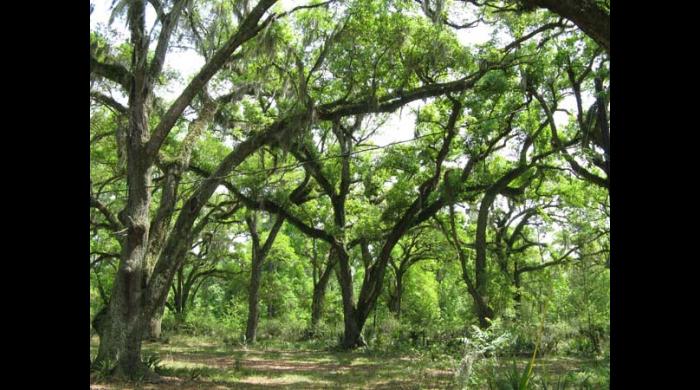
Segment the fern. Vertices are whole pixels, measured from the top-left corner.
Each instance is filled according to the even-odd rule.
[[[162,368],[160,365],[161,361],[161,359],[158,354],[154,353],[150,353],[152,354],[147,354],[143,360],[143,362],[147,367],[155,372],[160,372]]]
[[[111,359],[107,358],[101,361],[97,362],[93,365],[92,369],[95,373],[95,377],[99,380],[103,380],[109,377],[114,369],[115,363]]]

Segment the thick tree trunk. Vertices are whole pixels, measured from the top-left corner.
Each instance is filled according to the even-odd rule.
[[[486,255],[486,231],[489,209],[495,200],[497,193],[497,188],[494,186],[486,192],[480,206],[477,221],[477,227],[475,237],[476,256],[475,265],[475,288],[481,302],[475,302],[477,306],[483,308],[487,298],[487,282]],[[476,309],[480,312],[483,310]]]
[[[142,335],[144,328],[142,324],[142,307],[133,298],[133,290],[129,291],[130,286],[136,278],[133,273],[125,272],[121,275],[117,274],[116,289],[117,294],[113,295],[110,307],[111,324],[107,327],[104,335],[101,339],[100,346],[104,354],[97,359],[107,358],[111,361],[116,360],[115,375],[129,378],[133,378],[144,372],[145,368],[141,361],[141,349]]]
[[[490,323],[487,319],[494,319],[494,311],[488,304],[482,295],[479,290],[477,290],[469,278],[469,276],[466,271],[466,264],[463,262],[462,266],[463,270],[463,279],[467,285],[467,289],[474,302],[474,311],[478,319],[479,325],[480,328],[485,329],[489,327]]]
[[[349,263],[349,257],[343,245],[336,245],[335,249],[338,257],[339,267],[338,279],[341,289],[343,305],[344,321],[344,334],[341,346],[345,349],[351,349],[367,345],[361,332],[363,321],[359,321],[358,315],[358,311],[355,306],[351,271]]]
[[[246,342],[251,344],[256,342],[256,337],[259,314],[259,290],[261,281],[263,261],[262,255],[260,252],[260,245],[259,236],[257,232],[257,216],[254,211],[251,215],[247,215],[245,220],[252,238],[251,272],[248,296],[248,313],[245,337],[246,337]]]
[[[141,359],[141,347],[142,335],[144,328],[142,298],[143,290],[142,286],[143,278],[141,266],[143,258],[142,245],[144,233],[146,230],[137,225],[130,234],[125,255],[126,259],[117,273],[113,292],[111,296],[109,311],[110,324],[101,338],[102,359],[106,358],[117,361],[115,374],[130,377],[141,374],[143,370]]]
[[[129,136],[127,182],[129,190],[129,196],[126,209],[119,215],[122,222],[127,228],[127,235],[121,257],[120,265],[116,276],[109,306],[109,316],[111,323],[99,342],[106,344],[100,349],[104,352],[98,359],[117,360],[115,375],[133,378],[145,372],[141,359],[141,344],[144,327],[143,305],[145,256],[148,239],[151,174],[151,166],[144,152],[143,139],[136,135],[143,134],[147,131],[144,112],[132,107],[131,127],[132,131]]]
[[[479,319],[480,328],[486,328],[490,325],[486,318],[494,319],[494,312],[489,304],[488,291],[488,277],[486,259],[487,261],[486,231],[489,213],[489,209],[493,204],[498,194],[506,189],[508,184],[529,170],[527,165],[519,165],[509,171],[487,189],[481,202],[477,219],[477,226],[475,236],[475,247],[476,251],[475,268],[475,282],[474,287],[470,292],[474,299],[476,313]]]
[[[315,334],[315,330],[317,329],[323,314],[323,308],[325,297],[325,290],[328,283],[318,283],[314,285],[312,299],[310,332],[312,336]]]
[[[119,215],[120,222],[127,227],[126,236],[110,300],[109,315],[110,322],[100,340],[102,354],[97,360],[116,360],[115,375],[130,378],[134,378],[149,371],[141,361],[141,345],[144,328],[144,301],[146,269],[146,258],[148,243],[150,220],[152,160],[146,150],[149,134],[146,108],[148,97],[148,78],[145,67],[148,50],[148,40],[144,33],[145,15],[145,2],[136,1],[131,3],[128,12],[131,35],[131,41],[134,46],[132,53],[132,78],[129,84],[129,130],[127,136],[127,180],[128,196],[126,208]]]

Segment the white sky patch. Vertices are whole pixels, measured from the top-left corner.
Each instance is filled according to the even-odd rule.
[[[94,5],[94,9],[90,17],[90,25],[91,31],[98,30],[98,26],[101,25],[107,27],[111,13],[110,7],[111,1],[107,0],[97,0],[90,2]],[[128,36],[128,32],[123,23],[116,21],[113,25],[108,27],[117,34],[119,39],[126,39]]]
[[[382,186],[383,190],[387,192],[392,190],[397,184],[399,181],[397,177],[395,176],[391,176],[382,183]]]
[[[520,156],[520,152],[522,145],[522,140],[518,140],[518,137],[514,137],[508,139],[504,148],[497,150],[496,154],[501,156],[505,158],[510,161],[517,161]]]
[[[310,4],[310,1],[292,0],[282,0],[278,2],[278,3],[283,11],[287,11],[297,6],[306,4]]]
[[[578,111],[576,103],[576,99],[574,95],[569,95],[562,99],[558,105],[558,109],[564,109],[568,111],[575,117],[576,117]],[[555,125],[558,127],[564,127],[568,122],[569,115],[562,111],[558,111],[553,114],[554,118]],[[582,91],[581,96],[583,109],[586,110],[594,103],[595,97],[590,93],[586,91]]]
[[[236,142],[232,136],[228,135],[227,135],[225,136],[224,137],[223,144],[228,147],[233,149],[236,144]]]
[[[459,156],[457,159],[453,161],[447,160],[443,162],[443,166],[446,168],[462,168],[466,165],[469,160],[471,156],[470,156],[466,154]]]
[[[239,235],[235,237],[234,237],[232,241],[233,243],[244,244],[248,242],[249,240],[249,236],[247,235]]]
[[[410,140],[414,139],[416,117],[414,110],[418,109],[425,104],[420,100],[409,103],[400,109],[389,115],[389,117],[383,125],[370,139],[379,146],[385,146],[391,143],[396,142]]]
[[[501,195],[497,195],[493,203],[493,205],[499,209],[504,210],[508,209],[508,203],[507,198]]]
[[[467,46],[484,44],[491,39],[492,27],[483,23],[479,23],[471,28],[457,29],[455,32],[457,39],[462,45]],[[466,4],[452,2],[448,9],[448,20],[451,22],[459,25],[475,21],[477,18],[471,5],[464,5]]]
[[[564,112],[560,111],[556,111],[553,115],[555,125],[559,128],[565,126],[568,122],[568,120],[569,116]]]
[[[478,45],[483,44],[487,42],[491,39],[491,28],[488,26],[482,24],[470,29],[457,30],[456,35],[458,40],[463,46],[467,46]]]
[[[234,253],[240,250],[240,246],[247,244],[250,240],[249,234],[243,233],[236,234],[228,234],[227,237],[229,241],[228,242],[227,248],[230,253]]]
[[[229,193],[228,189],[224,186],[222,185],[218,185],[214,192],[216,194],[227,194]]]
[[[161,91],[162,97],[168,100],[174,100],[182,91],[185,87],[187,82],[204,66],[205,62],[204,58],[198,54],[193,50],[187,50],[175,49],[167,54],[163,68],[176,70],[180,74],[180,79],[169,84]]]

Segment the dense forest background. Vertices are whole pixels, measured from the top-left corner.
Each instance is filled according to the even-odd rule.
[[[461,1],[435,0],[273,1],[114,0],[90,9],[108,10],[109,21],[90,24],[90,263],[91,383],[109,384],[122,379],[160,383],[166,378],[185,378],[178,386],[229,386],[257,373],[246,356],[253,351],[312,351],[338,358],[398,359],[389,388],[493,388],[606,387],[609,381],[610,288],[610,162],[609,1]],[[343,378],[323,377],[303,383],[279,382],[292,388],[326,388],[354,377],[351,387],[382,387],[360,371]],[[185,365],[171,354],[176,347],[190,354],[215,352],[228,361],[218,368]],[[263,356],[281,364],[284,355]],[[310,370],[322,376],[323,365]]]

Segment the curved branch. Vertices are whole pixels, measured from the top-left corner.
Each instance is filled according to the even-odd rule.
[[[101,212],[108,222],[110,227],[114,231],[118,231],[122,229],[122,225],[114,215],[106,206],[92,195],[90,197],[90,207],[93,207],[97,209]]]
[[[119,84],[125,91],[129,91],[130,87],[130,82],[132,77],[130,72],[124,66],[117,64],[113,64],[103,63],[99,61],[93,56],[91,54],[90,61],[90,72],[96,75]]]
[[[564,27],[564,24],[560,21],[552,23],[546,24],[527,34],[519,38],[507,45],[504,49],[505,51],[509,51],[509,50],[519,46],[523,42],[542,32],[559,27]]]
[[[96,101],[114,110],[118,113],[124,115],[128,114],[128,108],[124,106],[111,97],[108,96],[96,91],[91,91],[89,96]]]

